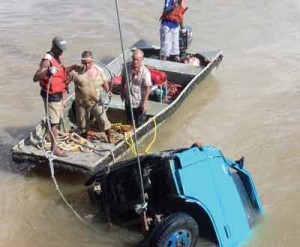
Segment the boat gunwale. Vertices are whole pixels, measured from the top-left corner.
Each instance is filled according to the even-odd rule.
[[[174,111],[180,106],[183,101],[183,99],[191,92],[187,92],[188,90],[191,91],[191,89],[195,86],[199,84],[201,81],[199,81],[199,83],[195,83],[201,75],[209,72],[222,61],[222,54],[220,50],[214,57],[210,63],[202,70],[198,71],[200,72],[194,76],[184,88],[178,97],[170,104],[156,115],[151,118],[154,118],[157,125],[158,124],[159,124],[165,120],[167,118],[163,118],[160,122],[155,119],[157,119],[162,115],[169,111],[176,106],[175,110]],[[138,139],[142,136],[140,135],[145,135],[147,131],[144,133],[139,133],[141,132],[152,123],[153,123],[150,118],[149,120],[137,129],[137,135]],[[112,150],[113,152],[118,151],[117,149],[122,147],[125,143],[127,145],[124,140],[116,145]],[[96,168],[99,164],[104,162],[108,157],[102,157],[95,165]],[[113,160],[109,161],[104,163],[109,163],[113,161]]]
[[[223,57],[221,50],[218,50],[215,56],[211,58],[211,62],[197,73],[186,85],[182,91],[179,95],[173,102],[168,105],[157,114],[152,117],[154,120],[148,119],[148,121],[138,128],[136,134],[137,134],[138,142],[140,142],[145,138],[147,133],[152,133],[154,125],[154,121],[156,122],[156,125],[160,125],[167,117],[173,114],[182,103],[196,85],[198,85],[209,73],[214,67],[218,66],[221,61]],[[55,159],[54,163],[57,168],[59,167],[65,170],[79,171],[81,172],[90,174],[91,173],[103,169],[104,166],[115,164],[113,163],[119,160],[130,151],[125,139],[115,145],[117,146],[112,148],[110,153],[113,153],[114,157],[118,157],[115,161],[111,154],[102,157],[91,166],[83,166],[79,164],[69,162],[65,160],[59,159]],[[24,151],[20,151],[19,146],[27,138],[25,138],[20,141],[12,148],[13,160],[20,163],[31,161],[40,164],[38,165],[48,164],[48,159],[44,156],[38,155]],[[121,54],[106,65],[107,67],[111,66],[122,58],[124,54]],[[67,97],[66,101],[74,99],[74,93]],[[38,124],[35,128],[36,129],[42,124]],[[129,53],[131,49],[127,49],[127,53]]]

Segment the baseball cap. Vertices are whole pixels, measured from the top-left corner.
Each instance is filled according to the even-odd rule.
[[[63,38],[59,36],[57,36],[53,38],[52,43],[54,45],[59,48],[59,49],[63,51],[66,50],[66,40]]]

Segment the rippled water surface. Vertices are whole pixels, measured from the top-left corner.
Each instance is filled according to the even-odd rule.
[[[300,2],[295,0],[261,1],[190,0],[185,22],[193,27],[193,42],[189,51],[222,49],[224,56],[223,62],[206,80],[197,87],[176,113],[159,128],[157,140],[152,151],[187,146],[197,140],[220,147],[225,154],[233,158],[246,157],[246,166],[252,174],[257,186],[266,214],[246,246],[299,246],[300,236],[299,210],[300,206],[300,158],[299,154],[300,122],[299,72],[300,54]],[[135,232],[116,227],[110,230],[104,220],[95,215],[95,209],[89,204],[83,183],[83,177],[79,175],[56,174],[61,189],[75,209],[90,223],[88,227],[78,220],[62,201],[53,184],[48,171],[34,170],[30,172],[15,172],[15,167],[21,167],[12,162],[10,150],[13,144],[25,136],[44,114],[38,86],[32,82],[32,77],[44,52],[50,49],[50,40],[57,35],[63,35],[68,41],[68,49],[64,56],[66,64],[74,63],[85,49],[93,50],[97,59],[108,59],[119,54],[121,50],[114,0],[94,1],[21,0],[0,1],[0,54],[2,61],[0,68],[0,181],[0,246],[65,246],[131,246],[140,236]],[[121,0],[119,4],[125,47],[142,38],[158,44],[159,18],[164,1],[143,1]]]

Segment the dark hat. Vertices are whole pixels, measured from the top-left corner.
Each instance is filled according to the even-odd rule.
[[[53,46],[55,46],[59,48],[59,49],[63,51],[66,50],[66,40],[63,38],[59,36],[57,36],[53,38],[52,42]]]

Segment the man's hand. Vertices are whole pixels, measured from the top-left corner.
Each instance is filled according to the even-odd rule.
[[[107,92],[109,98],[112,98],[113,97],[113,93],[110,91]]]
[[[146,100],[142,105],[141,107],[142,113],[145,113],[147,110],[148,106],[148,102]]]
[[[86,70],[86,65],[82,64],[78,64],[74,65],[74,70],[78,73],[84,73]]]

